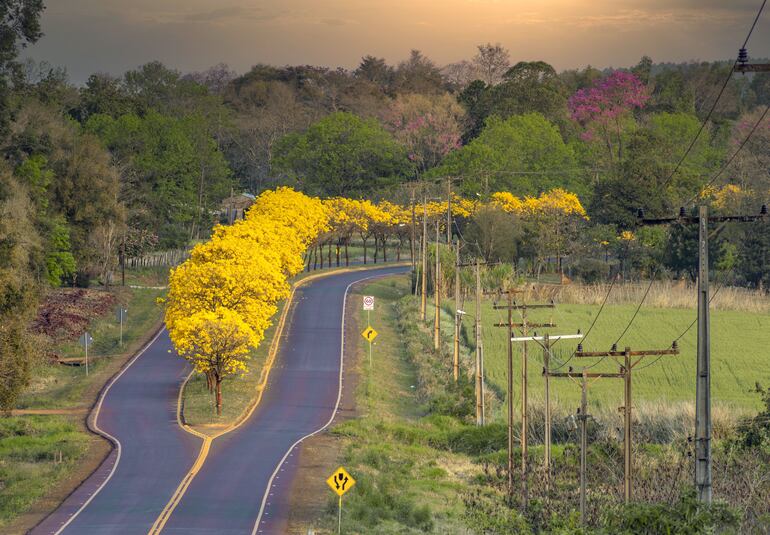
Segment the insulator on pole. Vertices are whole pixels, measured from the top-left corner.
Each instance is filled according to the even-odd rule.
[[[685,217],[686,213],[685,211],[685,207],[681,206],[679,210],[679,217],[681,218]]]
[[[742,64],[746,64],[748,61],[748,53],[746,48],[740,48],[739,51],[738,58],[738,62]]]
[[[760,215],[764,215],[763,216],[768,214],[768,209],[766,204],[764,204],[761,206]]]
[[[613,352],[617,352],[617,344],[615,343],[613,343],[611,347],[611,351]]]

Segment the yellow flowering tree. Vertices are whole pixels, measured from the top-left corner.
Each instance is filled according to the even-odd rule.
[[[328,230],[328,212],[320,200],[308,197],[289,188],[280,188],[260,195],[243,220],[231,226],[216,226],[208,242],[196,246],[192,251],[190,259],[171,272],[166,303],[165,320],[172,342],[180,355],[193,363],[195,371],[206,375],[210,389],[216,393],[217,413],[221,414],[221,383],[226,376],[246,372],[251,350],[259,345],[277,310],[277,302],[287,297],[289,290],[288,278],[300,272],[303,267],[303,253],[316,236]]]
[[[575,238],[579,223],[589,218],[577,195],[560,188],[556,188],[537,197],[529,197],[519,198],[508,192],[493,193],[491,203],[501,208],[505,211],[519,216],[524,222],[530,226],[534,237],[533,241],[538,265],[537,270],[538,276],[546,258],[551,255],[556,256],[559,272],[562,273],[562,258],[570,242]]]

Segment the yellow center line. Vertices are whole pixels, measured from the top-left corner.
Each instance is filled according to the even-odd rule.
[[[204,440],[196,460],[176,489],[149,531],[147,535],[159,535],[181,500],[192,481],[204,464],[210,450],[211,443],[217,438],[236,429],[249,419],[261,401],[269,376],[277,355],[283,331],[296,290],[308,282],[321,278],[344,273],[382,268],[383,266],[373,265],[361,268],[343,268],[308,276],[294,283],[287,299],[274,334],[265,364],[262,370],[255,400],[244,414],[228,427],[213,435],[207,435],[198,431],[183,423],[182,416],[183,393],[184,388],[194,372],[190,373],[181,385],[177,402],[177,423],[184,430]],[[388,267],[395,267],[410,265],[407,261],[384,266]]]

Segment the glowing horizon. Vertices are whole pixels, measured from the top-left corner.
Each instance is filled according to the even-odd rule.
[[[511,61],[543,59],[559,70],[589,65],[600,67],[633,65],[645,53],[657,61],[713,60],[734,58],[759,4],[753,0],[736,0],[728,6],[718,0],[542,0],[536,3],[522,0],[215,0],[62,0],[49,2],[43,17],[44,38],[24,55],[66,67],[74,82],[83,82],[91,72],[119,73],[156,59],[182,71],[201,70],[223,61],[240,73],[257,64],[305,64],[352,68],[368,53],[394,64],[408,56],[410,49],[418,49],[440,65],[471,58],[478,43],[500,43],[511,51]],[[770,21],[762,20],[748,49],[760,55],[770,44],[770,32],[761,31]]]

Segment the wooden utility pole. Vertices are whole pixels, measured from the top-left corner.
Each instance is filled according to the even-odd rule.
[[[440,227],[439,220],[436,221],[436,227],[435,262],[434,287],[435,315],[434,313],[434,348],[437,353],[440,349],[440,270],[439,237]]]
[[[416,236],[416,224],[415,201],[415,190],[412,186],[410,199],[411,209],[411,231],[410,250],[412,266],[412,271],[416,273],[416,248],[415,244]],[[415,284],[417,283],[415,279]]]
[[[550,403],[550,378],[549,373],[551,348],[549,335],[545,334],[543,340],[543,355],[544,397],[545,407],[544,414],[545,419],[544,440],[544,466],[547,482],[550,482],[551,468],[551,446],[552,438],[551,434],[552,428],[552,421]]]
[[[453,363],[453,377],[456,384],[459,379],[459,360],[461,314],[459,313],[460,305],[460,269],[461,265],[460,260],[460,243],[458,238],[455,244],[456,259],[455,268],[455,323],[454,340]]]
[[[708,227],[709,222],[723,223],[714,233],[719,232],[727,222],[754,222],[767,218],[768,212],[766,205],[762,205],[759,215],[708,216],[708,209],[706,205],[700,205],[697,218],[686,216],[685,208],[680,206],[679,217],[646,219],[642,210],[638,212],[639,224],[644,226],[667,224],[675,222],[682,224],[699,224],[698,258],[698,324],[695,419],[695,485],[699,501],[709,504],[712,500],[712,472],[711,439],[712,427],[711,414],[710,347],[708,241],[709,236]]]
[[[451,197],[452,192],[451,187],[451,177],[447,177],[447,232],[446,234],[447,244],[451,244],[452,228]]]
[[[587,409],[587,371],[583,369],[581,379],[581,402],[577,417],[580,422],[580,510],[581,524],[585,525],[586,507],[587,451],[587,421],[589,417]]]
[[[476,417],[477,425],[484,425],[483,377],[482,360],[481,335],[481,291],[480,262],[477,258],[475,267],[476,281],[475,304],[475,330],[474,328],[475,342],[476,370]]]
[[[528,336],[530,327],[554,327],[553,322],[529,325],[526,312],[530,308],[553,308],[554,304],[522,305],[516,304],[513,300],[513,295],[522,291],[520,290],[502,290],[492,295],[506,294],[507,304],[503,305],[493,305],[494,309],[507,309],[507,323],[495,323],[495,327],[504,327],[508,328],[507,359],[508,436],[508,488],[510,503],[512,503],[513,487],[513,416],[514,412],[513,395],[513,353],[512,344],[514,340],[513,333],[514,326],[520,328],[524,337]],[[521,379],[521,414],[522,418],[520,443],[521,449],[522,484],[522,502],[525,510],[528,504],[528,406],[528,358],[526,341],[524,342],[522,356]],[[513,310],[519,310],[522,317],[522,322],[514,324],[512,316]]]
[[[423,209],[424,209],[423,218],[422,247],[422,282],[421,286],[422,290],[421,297],[421,319],[424,323],[426,320],[427,296],[427,198],[424,198]]]
[[[623,351],[618,351],[614,345],[610,352],[582,352],[580,345],[574,356],[578,358],[593,357],[611,357],[620,367],[620,374],[602,374],[603,377],[621,377],[624,381],[624,404],[623,409],[624,425],[624,500],[628,505],[632,498],[632,482],[633,478],[632,469],[632,445],[633,441],[632,426],[632,410],[633,406],[632,395],[632,370],[646,357],[660,357],[668,355],[678,355],[679,351],[675,342],[670,349],[632,351],[630,347],[626,347]],[[623,358],[622,364],[618,359]],[[634,357],[638,357],[634,362]]]

